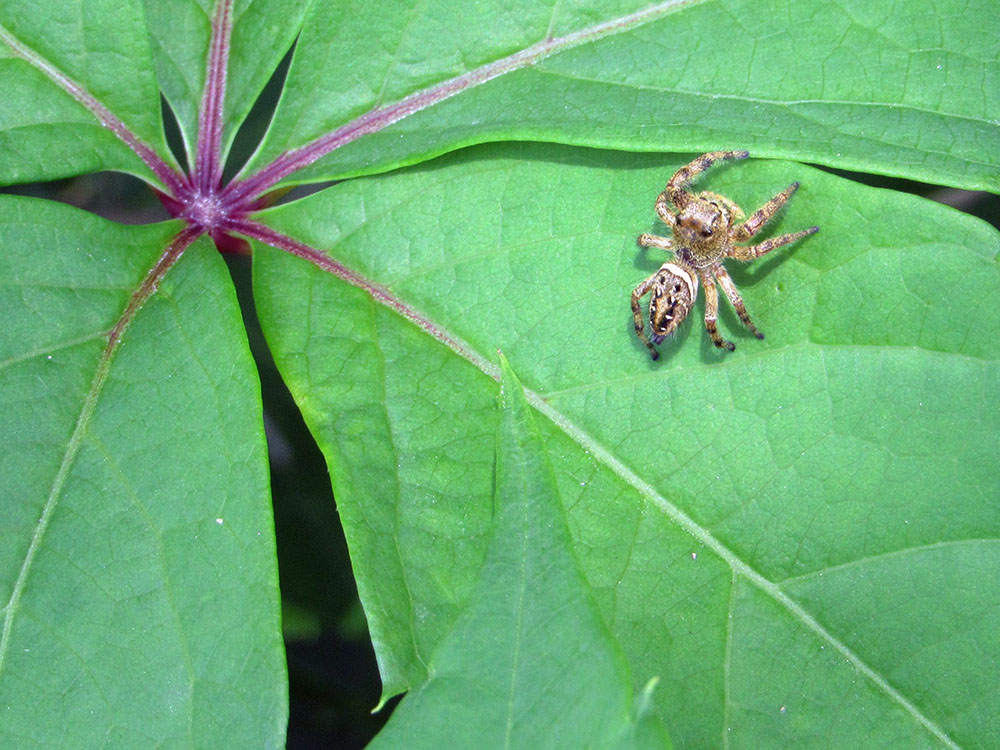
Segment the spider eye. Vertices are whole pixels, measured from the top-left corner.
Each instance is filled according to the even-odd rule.
[[[702,236],[707,238],[708,237],[712,236],[713,232],[710,228],[703,228],[701,231]]]

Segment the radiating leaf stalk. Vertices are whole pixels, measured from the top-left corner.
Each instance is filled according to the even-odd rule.
[[[172,168],[158,155],[154,149],[133,133],[123,121],[115,115],[82,86],[38,53],[22,43],[8,30],[0,24],[0,40],[8,46],[13,54],[30,64],[90,112],[98,121],[112,132],[134,152],[142,160],[173,195],[179,197],[188,195],[191,188],[187,178],[179,171]]]
[[[379,302],[413,323],[494,378],[499,381],[501,371],[466,342],[440,326],[382,286],[335,260],[329,255],[283,234],[263,223],[249,219],[230,221],[227,226],[233,231],[287,252],[308,261],[321,269],[366,292]]]
[[[195,174],[198,190],[206,196],[218,188],[221,180],[223,163],[222,155],[223,109],[225,99],[230,43],[232,31],[232,0],[218,0],[211,24],[212,32],[206,74],[206,80],[199,112],[199,125]]]
[[[260,195],[283,179],[332,152],[366,135],[380,131],[401,120],[447,99],[512,71],[529,66],[550,55],[645,23],[680,9],[706,0],[668,0],[638,11],[556,38],[548,38],[506,57],[412,94],[395,103],[376,108],[305,145],[280,155],[270,164],[242,179],[236,179],[222,192],[225,204],[238,204],[249,195]]]

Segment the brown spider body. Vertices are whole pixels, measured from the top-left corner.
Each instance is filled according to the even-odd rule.
[[[709,152],[677,171],[654,203],[659,218],[672,228],[672,239],[644,233],[637,238],[639,246],[659,248],[673,253],[673,260],[664,263],[658,271],[636,287],[632,294],[631,301],[636,333],[649,350],[654,361],[659,356],[654,346],[673,334],[687,316],[697,297],[699,282],[706,289],[705,327],[715,346],[731,352],[736,346],[720,336],[717,329],[718,296],[716,281],[720,285],[745,326],[759,339],[764,338],[751,321],[741,297],[721,262],[728,257],[748,261],[817,231],[818,227],[787,234],[750,246],[735,245],[753,237],[778,211],[798,188],[797,181],[774,197],[745,221],[743,211],[728,198],[711,192],[691,193],[683,189],[687,183],[718,160],[748,158],[747,151]],[[650,293],[649,320],[653,343],[645,335],[640,299]],[[677,210],[676,215],[668,208],[672,204]]]

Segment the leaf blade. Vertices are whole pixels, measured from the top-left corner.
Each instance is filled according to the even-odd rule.
[[[670,747],[665,735],[654,721],[640,731],[630,714],[631,685],[623,658],[597,612],[570,548],[569,531],[542,441],[518,379],[501,356],[502,376],[496,454],[496,517],[488,551],[467,608],[435,652],[428,681],[412,691],[377,738],[374,747],[432,747],[480,744],[491,746],[536,747],[560,745],[579,747],[619,746],[626,735],[636,747]]]
[[[233,740],[280,747],[287,714],[272,525],[267,500],[267,472],[256,380],[226,269],[205,242],[192,247],[137,315],[102,377],[105,338],[177,226],[122,227],[56,204],[4,197],[1,308],[14,312],[2,338],[4,419],[3,440],[18,449],[3,453],[3,471],[15,480],[4,489],[1,568],[4,625],[0,693],[11,714],[0,731],[6,744],[64,744],[68,737],[76,746],[170,744],[220,745]],[[66,305],[85,311],[75,317],[65,316]],[[67,725],[50,719],[56,715],[69,717]]]
[[[132,134],[164,156],[169,153],[164,143],[157,84],[142,5],[136,0],[125,2],[66,0],[44,4],[7,0],[0,9],[0,72],[5,82],[4,106],[0,112],[0,130],[4,146],[0,151],[0,180],[3,184],[47,180],[103,169],[116,169],[150,180],[149,173],[133,152],[68,93],[60,77],[65,77],[117,117]]]
[[[1000,152],[998,97],[983,96],[997,87],[999,55],[990,3],[911,3],[904,8],[859,2],[825,7],[775,0],[767,3],[663,3],[648,9],[629,3],[592,9],[561,9],[554,19],[530,7],[522,25],[510,26],[480,7],[456,27],[440,26],[440,16],[450,15],[448,3],[425,6],[425,13],[385,11],[386,17],[356,17],[334,24],[319,6],[298,51],[304,61],[291,67],[286,93],[255,165],[308,142],[363,113],[461,73],[545,43],[551,34],[582,35],[585,42],[553,47],[552,55],[478,86],[330,154],[294,177],[296,183],[376,172],[420,161],[462,146],[496,140],[548,140],[567,144],[646,151],[748,148],[762,156],[774,156],[973,189],[999,190],[1000,165],[991,155]],[[362,41],[388,29],[402,51],[426,44],[439,55],[414,56],[400,76],[390,51],[353,46],[327,33],[328,28]],[[492,44],[485,47],[470,29],[497,26]],[[343,75],[359,57],[367,62],[346,84]],[[322,68],[309,68],[309,59],[324,59]],[[642,14],[642,23],[632,25],[632,13]]]
[[[996,320],[975,318],[975,298],[959,291],[970,279],[976,289],[996,290],[998,234],[977,221],[918,199],[858,186],[803,167],[753,161],[707,175],[703,184],[752,208],[795,178],[804,185],[773,232],[820,224],[821,233],[783,254],[732,273],[767,341],[739,337],[737,353],[720,361],[695,320],[653,365],[631,331],[627,292],[659,262],[634,248],[631,237],[654,228],[651,201],[680,160],[535,147],[476,150],[389,178],[355,181],[267,215],[269,223],[329,251],[431,323],[418,329],[389,312],[377,317],[378,347],[399,353],[392,378],[412,386],[390,398],[393,432],[416,462],[400,468],[404,490],[398,505],[408,545],[424,544],[419,575],[436,583],[419,591],[429,612],[466,595],[489,495],[467,474],[457,481],[440,457],[462,444],[462,467],[483,471],[482,384],[491,377],[426,335],[438,328],[478,356],[500,345],[524,371],[533,405],[554,421],[542,427],[581,560],[604,615],[629,656],[636,688],[660,674],[667,695],[682,697],[661,714],[678,744],[715,746],[725,729],[726,618],[732,590],[748,583],[807,648],[787,653],[786,674],[801,674],[811,653],[854,652],[850,631],[821,608],[799,611],[792,579],[875,554],[975,535],[996,536],[996,519],[980,492],[993,492],[995,479],[974,456],[996,450],[996,362],[981,342],[991,340]],[[931,687],[902,703],[892,694],[890,661],[868,648],[855,662],[833,659],[831,685],[865,684],[851,701],[885,718],[885,736],[955,738],[968,730]],[[308,348],[287,347],[284,332],[267,332],[279,365],[300,398],[324,367]],[[289,277],[300,262],[269,257],[259,292],[292,308],[304,304]],[[780,716],[777,705],[758,692],[749,711],[734,712],[747,736],[766,737],[768,729],[752,715]],[[951,525],[938,513],[939,483],[915,481],[914,466],[952,487]],[[885,327],[870,313],[843,303],[853,295],[900,320],[926,323]],[[928,258],[947,258],[934,280],[957,293],[941,298],[919,270]],[[837,737],[858,737],[847,714],[822,718]],[[447,621],[415,623],[415,638],[432,645]],[[310,305],[327,298],[321,273],[308,269]],[[332,340],[345,337],[335,316],[312,321]],[[677,606],[691,619],[674,630],[655,627]],[[317,418],[310,424],[334,453],[340,438]],[[347,484],[335,488],[340,504],[366,501]],[[451,554],[433,563],[435,539],[449,538]],[[868,245],[855,229],[860,221],[878,226]],[[913,513],[909,524],[899,514],[902,491]],[[303,363],[293,375],[282,361],[293,353]],[[996,689],[990,676],[980,675],[976,692]],[[948,670],[948,653],[937,649],[931,661]],[[757,620],[749,632],[764,640],[767,621]],[[735,330],[738,322],[724,314],[721,326]],[[410,423],[416,401],[425,418]],[[893,427],[897,408],[906,421]]]

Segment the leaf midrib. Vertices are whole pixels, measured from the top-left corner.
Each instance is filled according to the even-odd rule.
[[[847,646],[830,632],[800,605],[782,591],[780,586],[767,579],[739,557],[706,529],[698,524],[679,508],[671,503],[653,487],[560,412],[551,406],[535,392],[525,388],[525,393],[529,403],[579,445],[593,458],[606,466],[689,535],[711,550],[728,565],[735,574],[743,578],[781,606],[801,624],[840,653],[855,669],[869,679],[876,687],[893,700],[946,746],[953,749],[959,747],[944,731]]]
[[[174,238],[135,289],[113,327],[106,334],[108,340],[97,361],[91,382],[86,392],[72,433],[68,441],[40,517],[35,526],[30,543],[6,604],[0,609],[3,613],[3,623],[0,635],[0,677],[2,675],[11,640],[14,619],[33,564],[62,495],[64,486],[89,430],[95,411],[123,335],[130,326],[145,301],[156,292],[160,281],[198,235],[196,231],[184,230]]]
[[[815,118],[794,111],[796,106],[816,105],[854,106],[858,107],[879,108],[895,111],[909,111],[991,126],[996,123],[988,118],[948,112],[915,105],[888,101],[867,101],[861,100],[812,98],[787,100],[758,97],[711,91],[703,91],[645,84],[627,83],[591,76],[578,75],[565,71],[547,69],[543,67],[537,67],[533,69],[537,74],[563,78],[570,80],[632,90],[666,93],[683,96],[706,98],[713,100],[725,100],[751,104],[762,104],[788,108],[797,115],[816,122]],[[977,164],[993,168],[993,163],[971,161]],[[927,153],[940,153],[931,151]]]

